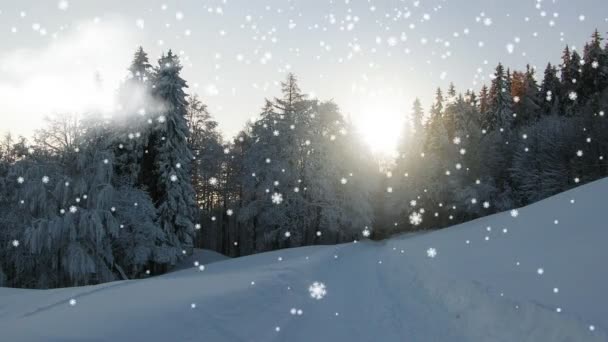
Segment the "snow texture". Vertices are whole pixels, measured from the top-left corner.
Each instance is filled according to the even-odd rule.
[[[47,290],[0,289],[0,330],[3,341],[113,341],[126,340],[151,341],[608,341],[607,274],[602,266],[608,258],[606,220],[608,182],[606,178],[518,210],[516,218],[506,212],[431,233],[408,234],[378,243],[367,241],[340,245],[297,248],[211,263],[202,272],[196,267],[144,280],[122,281],[93,286]],[[325,284],[326,295],[319,299],[310,298],[309,288],[313,283]],[[438,252],[433,259],[427,256],[429,247]],[[289,314],[294,307],[303,314]]]

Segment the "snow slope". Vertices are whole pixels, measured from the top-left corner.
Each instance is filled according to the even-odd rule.
[[[216,262],[207,265],[204,271],[192,268],[145,280],[116,282],[96,286],[50,290],[0,289],[0,340],[7,341],[430,341],[608,341],[608,274],[604,268],[608,257],[608,231],[606,222],[608,182],[606,178],[519,210],[516,217],[507,212],[432,233],[406,235],[379,243],[369,241],[339,245],[299,248]],[[309,293],[309,285],[321,281],[328,291],[322,299],[313,299]],[[429,248],[435,248],[437,255],[433,258],[426,255]],[[75,305],[68,304],[73,297]]]

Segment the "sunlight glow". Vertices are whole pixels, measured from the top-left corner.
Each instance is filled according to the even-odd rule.
[[[380,95],[368,96],[362,99],[357,111],[354,116],[354,122],[368,144],[374,153],[386,155],[391,155],[395,153],[397,145],[405,117],[406,113],[402,102],[398,100],[400,98],[387,93],[386,95]]]

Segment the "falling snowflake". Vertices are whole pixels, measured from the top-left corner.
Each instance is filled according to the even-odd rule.
[[[592,68],[596,69],[600,66],[599,65],[598,61],[593,61],[592,64]]]
[[[311,298],[319,300],[325,298],[323,297],[327,294],[326,285],[320,282],[314,282],[309,288],[309,293],[311,297]]]
[[[371,233],[369,229],[367,227],[363,230],[362,235],[365,237],[369,237]]]
[[[218,179],[214,177],[211,177],[209,180],[209,184],[212,185],[216,185],[218,183]]]
[[[172,182],[175,182],[179,179],[178,178],[176,175],[172,175],[171,174],[170,179]]]
[[[272,202],[273,203],[278,205],[281,204],[283,201],[283,195],[275,192],[275,194],[274,192],[271,198]]]
[[[460,137],[456,137],[453,139],[453,143],[457,145],[461,143],[461,139]]]
[[[410,213],[409,220],[410,224],[417,226],[422,223],[422,216],[420,213],[416,212],[415,212],[411,214]]]
[[[437,250],[436,249],[431,247],[432,248],[429,248],[426,252],[427,256],[430,258],[435,258],[437,254]]]
[[[285,237],[288,238],[292,235],[291,234],[289,231],[286,231],[284,234]]]
[[[73,298],[69,300],[69,305],[71,306],[75,306],[77,302],[75,298],[74,300]]]
[[[69,208],[69,212],[73,214],[77,212],[78,210],[76,206],[70,206]]]
[[[347,184],[348,180],[347,179],[343,177],[342,179],[341,177],[341,184]]]
[[[13,247],[18,247],[20,243],[19,240],[13,240],[12,243]]]
[[[232,209],[228,209],[226,212],[226,213],[228,216],[232,216],[234,212],[233,211]]]
[[[518,217],[519,213],[517,209],[514,209],[510,211],[510,215],[515,218],[516,217]]]
[[[543,268],[539,268],[538,267],[537,272],[539,275],[543,275],[544,274],[544,270]]]
[[[577,100],[578,96],[579,95],[575,92],[573,91],[571,92],[570,92],[568,96],[570,100],[574,101]]]
[[[17,181],[19,184],[23,184],[24,183],[24,179],[23,177],[19,177],[18,176]]]

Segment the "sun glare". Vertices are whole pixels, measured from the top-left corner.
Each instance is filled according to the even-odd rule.
[[[363,100],[355,115],[355,121],[359,130],[367,143],[374,153],[390,155],[396,151],[397,145],[405,117],[405,111],[401,103],[393,99],[386,97],[372,97]]]

